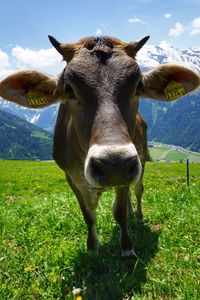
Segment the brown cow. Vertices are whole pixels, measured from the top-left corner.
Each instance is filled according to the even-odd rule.
[[[142,221],[141,197],[143,190],[142,180],[147,153],[147,146],[146,125],[138,112],[138,106],[139,96],[150,98],[162,101],[170,101],[178,98],[190,92],[199,86],[200,78],[196,73],[184,67],[170,64],[162,65],[143,75],[135,59],[136,54],[149,38],[148,36],[137,42],[126,43],[111,37],[91,37],[83,39],[76,43],[60,43],[54,38],[49,36],[51,42],[67,63],[65,68],[59,77],[52,77],[36,71],[22,71],[9,76],[0,83],[0,96],[8,100],[24,106],[34,108],[47,106],[58,100],[62,100],[59,111],[55,130],[53,156],[58,165],[65,171],[66,177],[78,200],[88,228],[88,237],[87,242],[88,250],[98,250],[98,241],[95,224],[96,220],[96,209],[100,195],[106,189],[110,187],[116,187],[116,198],[113,208],[114,217],[119,224],[121,233],[121,249],[123,257],[128,258],[135,255],[130,236],[127,229],[127,211],[131,207],[130,192],[130,186],[134,185],[137,202],[137,214],[139,221]]]

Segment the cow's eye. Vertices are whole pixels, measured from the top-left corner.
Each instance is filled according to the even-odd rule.
[[[76,98],[73,90],[71,86],[70,85],[66,85],[65,88],[65,92],[67,96],[67,98],[71,99],[75,99]]]

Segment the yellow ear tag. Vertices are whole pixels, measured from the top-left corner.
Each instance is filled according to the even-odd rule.
[[[186,92],[182,83],[173,81],[171,82],[170,82],[164,90],[166,96],[168,100],[174,100],[179,98],[180,97],[184,96],[186,93]]]
[[[26,94],[26,98],[29,105],[33,107],[44,106],[42,105],[48,104],[48,100],[44,93],[43,93],[39,91],[34,90],[31,90]]]

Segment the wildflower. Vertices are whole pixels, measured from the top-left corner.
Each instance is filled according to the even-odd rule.
[[[79,288],[74,288],[72,292],[74,296],[74,300],[82,300],[82,296],[80,295],[81,291],[81,289]]]
[[[76,295],[74,298],[74,300],[82,300],[82,297],[80,295]]]
[[[29,273],[31,271],[31,267],[25,267],[24,270],[25,273]]]

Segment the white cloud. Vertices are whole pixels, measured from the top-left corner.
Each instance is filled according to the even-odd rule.
[[[35,69],[52,74],[58,74],[66,64],[64,61],[63,63],[60,55],[54,48],[48,49],[32,50],[28,48],[24,48],[20,46],[15,46],[17,47],[12,48],[11,55],[8,54],[0,50],[0,79],[4,78],[10,74],[17,71],[24,69],[31,69],[29,68]]]
[[[168,19],[169,18],[171,18],[172,14],[170,13],[166,13],[165,12],[164,17]]]
[[[167,48],[171,47],[170,43],[167,41],[164,40],[160,42],[159,46],[162,48]]]
[[[14,70],[11,65],[8,54],[0,50],[0,78],[3,78],[13,72]]]
[[[136,17],[130,19],[129,18],[128,23],[132,24],[137,23],[146,24],[144,21]]]
[[[102,23],[99,25],[98,26],[96,30],[95,35],[98,35],[99,36],[106,32],[107,28],[108,26],[109,28],[110,23],[106,22],[108,23]]]
[[[178,21],[175,25],[175,27],[170,29],[169,34],[171,36],[177,37],[179,36],[184,32],[186,28],[179,22]]]
[[[14,67],[13,69],[11,68],[6,68],[4,69],[0,69],[0,80],[1,80],[13,73],[17,71]]]
[[[101,28],[97,28],[96,33],[95,31],[95,35],[102,35],[102,29]]]
[[[17,64],[20,65],[24,65],[28,67],[35,68],[39,68],[50,67],[61,61],[61,57],[55,49],[53,48],[48,49],[32,50],[28,48],[24,48],[20,46],[17,46],[12,49],[12,56],[17,60]]]
[[[190,35],[195,35],[200,34],[200,17],[196,18],[192,21],[192,32],[191,30]]]
[[[5,69],[3,68],[8,68],[10,65],[9,59],[8,55],[4,52],[0,50],[0,70]]]

